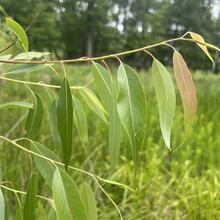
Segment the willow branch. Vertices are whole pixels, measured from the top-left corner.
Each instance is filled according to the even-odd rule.
[[[48,59],[35,61],[33,60],[0,60],[0,63],[20,64],[51,64],[60,63],[58,64],[65,63],[86,62],[95,61],[99,61],[107,59],[112,58],[123,56],[124,56],[138,52],[139,52],[153,48],[169,43],[179,41],[186,41],[194,43],[198,43],[202,45],[206,46],[209,48],[217,51],[220,52],[220,48],[208,43],[204,43],[193,39],[185,38],[183,38],[187,35],[185,33],[184,35],[180,37],[167,40],[161,42],[135,49],[117,53],[113,54],[96,57],[92,57],[90,58],[86,57],[82,57],[77,59],[55,60],[46,60]]]

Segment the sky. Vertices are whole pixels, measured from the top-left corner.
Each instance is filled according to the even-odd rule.
[[[216,18],[219,14],[220,12],[220,0],[215,0],[215,3],[213,9],[213,14]]]

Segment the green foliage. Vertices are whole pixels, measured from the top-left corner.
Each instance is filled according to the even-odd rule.
[[[62,142],[62,146],[63,160],[65,164],[66,170],[67,168],[71,157],[72,149],[72,145],[73,125],[73,108],[72,97],[69,85],[67,78],[64,78],[63,82],[62,83],[59,95],[59,97],[57,105],[57,125],[59,134]]]
[[[28,52],[29,48],[29,44],[27,36],[24,29],[16,22],[13,20],[9,18],[6,18],[6,25],[15,33],[19,40],[22,45],[25,52]]]
[[[27,193],[24,205],[23,215],[23,219],[25,220],[29,220],[31,219],[35,220],[36,218],[36,202],[37,184],[37,176],[33,175],[30,178],[29,182],[28,187]]]
[[[54,200],[58,219],[61,220],[74,220],[72,219],[79,220],[87,220],[86,211],[84,206],[78,189],[75,183],[71,177],[63,170],[57,168],[54,174],[52,186]]]
[[[153,63],[152,72],[152,76],[158,104],[159,109],[160,123],[161,130],[167,147],[171,149],[170,143],[171,131],[174,115],[175,114],[176,98],[174,88],[174,86],[170,75],[166,68],[156,59],[154,59]]]
[[[27,132],[27,136],[30,138],[35,139],[37,136],[40,130],[43,119],[44,110],[42,101],[39,95],[35,94],[34,93],[35,103],[34,109],[30,109],[29,112],[28,117],[26,121],[26,125],[25,125]]]
[[[37,195],[38,182],[36,176],[32,175],[29,181],[27,192],[13,189],[13,181],[1,181],[1,188],[13,192],[17,200],[17,206],[16,215],[18,219],[23,219],[54,218],[67,220],[71,219],[76,220],[114,219],[115,214],[104,212],[102,198],[96,197],[89,183],[80,175],[84,175],[93,180],[97,187],[108,199],[117,212],[117,216],[122,220],[124,215],[126,219],[140,219],[151,215],[135,208],[135,214],[127,216],[130,199],[135,194],[129,194],[136,189],[115,181],[120,177],[135,187],[141,188],[143,181],[147,188],[155,185],[147,181],[152,177],[158,178],[155,167],[159,164],[149,164],[148,173],[142,171],[149,159],[148,153],[152,148],[145,152],[143,147],[153,145],[158,152],[164,154],[160,148],[161,136],[157,129],[159,122],[165,144],[171,150],[171,129],[175,126],[172,133],[172,142],[173,154],[179,149],[178,145],[181,139],[185,138],[181,132],[183,124],[181,113],[176,120],[174,116],[176,108],[176,93],[172,78],[165,66],[150,53],[146,49],[154,48],[161,45],[167,45],[174,50],[173,61],[175,76],[183,104],[185,121],[187,125],[191,125],[195,117],[197,101],[195,87],[189,69],[181,54],[172,46],[166,43],[179,40],[192,41],[199,45],[209,58],[208,47],[220,51],[218,47],[206,43],[200,35],[192,35],[192,32],[187,32],[184,36],[141,48],[116,54],[120,56],[145,51],[153,57],[152,72],[152,81],[156,94],[156,98],[151,100],[148,106],[146,100],[147,84],[134,69],[124,63],[117,57],[120,64],[116,72],[104,60],[108,58],[116,58],[114,54],[102,57],[55,61],[43,60],[43,53],[31,52],[27,53],[30,57],[24,60],[24,53],[20,54],[11,59],[10,55],[0,60],[4,68],[8,69],[7,63],[11,64],[32,65],[28,68],[20,68],[20,73],[30,73],[27,77],[23,74],[17,76],[26,80],[17,80],[17,78],[8,78],[3,75],[0,79],[16,84],[24,84],[33,95],[35,100],[34,106],[29,101],[25,91],[11,87],[17,92],[22,92],[18,101],[8,102],[8,96],[4,96],[7,102],[2,101],[1,107],[3,114],[10,107],[29,110],[26,121],[27,138],[20,138],[24,132],[19,126],[24,127],[23,121],[26,117],[25,113],[7,132],[1,131],[5,136],[0,135],[2,146],[13,146],[13,150],[19,150],[29,154],[30,164],[27,166],[19,154],[16,154],[16,160],[12,159],[13,153],[3,155],[5,160],[10,159],[11,163],[8,169],[13,169],[16,174],[18,164],[22,164],[21,174],[12,177],[18,182],[16,178],[25,177],[31,172],[41,174],[39,185],[42,193],[48,196]],[[163,165],[163,174],[166,178],[155,181],[165,186],[162,194],[157,199],[156,203],[160,204],[164,194],[172,188],[178,178],[180,167],[176,165],[177,161],[172,161],[170,154],[165,151],[165,155],[159,165]],[[66,77],[69,72],[65,70],[64,63],[77,62],[92,61],[90,81],[83,86],[71,86],[73,81],[71,76]],[[39,83],[31,81],[41,76],[40,67],[37,74],[32,74],[34,67],[47,66],[57,75],[50,77],[52,83]],[[61,65],[65,76],[62,82],[61,86],[57,85],[60,81],[58,66],[52,67],[51,63],[57,63]],[[103,182],[108,188],[114,185],[123,189],[117,190],[117,195],[111,191],[111,197],[104,189]],[[3,194],[0,190],[0,216],[3,220],[5,207]],[[131,171],[129,148],[131,148],[131,154],[136,176],[135,181]],[[108,156],[99,149],[108,144],[109,154]],[[156,100],[159,108],[159,120],[154,113]],[[215,162],[213,153],[209,170],[213,170]],[[168,177],[164,173],[171,174],[174,166],[177,171],[174,176]],[[112,196],[116,196],[116,200],[123,208],[123,215]],[[187,167],[181,180],[185,179],[190,171]],[[96,175],[97,170],[103,175],[108,176],[108,180]],[[43,199],[46,204],[45,206],[38,202],[37,209],[37,199]],[[153,207],[150,196],[147,194],[147,202]],[[184,38],[188,33],[191,33],[192,40]],[[14,118],[7,117],[6,125],[10,123]],[[105,62],[105,68],[94,60]],[[93,80],[96,87],[97,95],[91,84]],[[25,196],[24,204],[20,198],[18,194]],[[57,93],[50,88],[60,90],[57,99]],[[187,199],[181,199],[181,203],[187,204]],[[145,194],[142,190],[142,199],[146,201]],[[151,159],[155,161],[155,155],[151,154]],[[89,167],[91,171],[85,171],[84,167]],[[6,173],[3,178],[7,178],[10,172]],[[54,147],[47,148],[52,142]],[[90,8],[95,7],[91,1]],[[124,163],[122,169],[118,164]],[[216,192],[213,196],[216,202]],[[173,209],[172,203],[168,209]],[[148,93],[153,97],[152,91]],[[213,131],[211,124],[209,130]],[[181,160],[186,159],[185,154]],[[7,92],[7,86],[3,89]],[[186,210],[191,209],[187,205]],[[45,183],[49,186],[44,188]],[[64,158],[62,163],[60,157]],[[94,162],[90,163],[92,157]],[[69,172],[75,170],[74,174]],[[128,175],[123,176],[126,171]],[[12,134],[16,139],[11,138]],[[8,111],[6,115],[12,113]],[[6,194],[7,198],[11,198]]]

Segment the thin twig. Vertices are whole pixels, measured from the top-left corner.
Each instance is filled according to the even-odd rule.
[[[101,56],[100,57],[86,58],[71,59],[61,60],[41,60],[37,61],[31,60],[27,61],[29,60],[0,60],[0,63],[21,64],[45,64],[60,63],[58,64],[65,63],[85,62],[86,62],[103,60],[116,57],[123,56],[138,52],[153,48],[163,45],[165,44],[163,43],[168,43],[178,41],[186,41],[194,43],[199,43],[199,44],[207,46],[209,48],[220,52],[220,48],[217,47],[211,44],[198,41],[193,39],[185,38],[181,37],[171,39],[167,40],[157,43],[139,48],[131,50],[113,54]]]

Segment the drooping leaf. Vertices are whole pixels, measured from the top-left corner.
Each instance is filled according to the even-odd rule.
[[[7,17],[6,20],[6,24],[11,30],[12,31],[14,32],[21,43],[23,47],[25,52],[28,52],[29,48],[29,45],[28,38],[24,29],[16,22],[10,18]]]
[[[31,103],[23,101],[10,101],[12,102],[8,102],[0,104],[0,109],[11,108],[19,108],[32,109],[34,105]]]
[[[111,108],[111,102],[109,101],[111,98],[111,80],[109,72],[102,66],[99,64],[95,62],[93,62],[92,69],[93,76],[95,84],[97,88],[98,93],[101,99],[102,103],[105,108],[107,112],[109,112]]]
[[[215,65],[214,61],[209,52],[206,45],[205,44],[204,46],[205,42],[204,38],[200,35],[196,33],[192,32],[189,32],[190,35],[193,40],[203,43],[204,44],[196,43],[202,50],[207,56],[211,61],[213,64],[214,65]]]
[[[32,175],[30,178],[29,182],[28,187],[27,193],[24,206],[23,215],[23,219],[26,220],[35,220],[36,218],[36,202],[37,184],[37,177],[36,175]]]
[[[62,83],[59,95],[59,97],[57,105],[57,122],[58,130],[61,140],[62,144],[63,160],[65,164],[66,169],[70,161],[72,150],[72,145],[73,125],[73,109],[72,96],[67,78],[64,78],[63,82]]]
[[[57,216],[58,220],[87,220],[86,211],[83,204],[81,196],[75,183],[71,177],[64,170],[57,168],[54,174],[53,181],[52,185],[53,197],[55,204]]]
[[[108,101],[111,103],[111,107],[109,115],[109,151],[111,166],[110,173],[112,173],[114,171],[117,161],[119,155],[122,138],[122,124],[120,120],[117,108],[117,100],[118,96],[116,88],[114,83],[112,80],[111,91],[111,99]]]
[[[39,202],[38,203],[38,218],[41,220],[47,220],[48,219],[46,213],[46,212],[43,205]]]
[[[26,60],[26,59],[30,60],[34,59],[38,59],[44,56],[50,54],[46,52],[28,52],[26,53],[21,53],[15,56],[15,58],[14,56],[12,60]]]
[[[29,112],[25,127],[26,127],[27,132],[27,136],[32,139],[35,139],[37,136],[41,127],[41,126],[43,119],[44,111],[43,104],[40,97],[36,93],[35,96],[35,104],[34,109],[30,109]]]
[[[44,89],[45,94],[44,96],[47,109],[48,119],[49,117],[50,127],[51,137],[55,147],[60,151],[58,152],[62,152],[61,140],[58,132],[57,123],[57,95],[53,89],[46,87]]]
[[[91,90],[87,88],[84,88],[80,90],[80,94],[86,103],[93,112],[106,123],[107,123],[107,121],[105,115],[106,113],[107,115],[107,113],[102,105],[96,96]]]
[[[1,186],[0,188],[0,220],[4,220],[5,218],[5,203],[3,194],[1,190]]]
[[[55,99],[51,104],[49,111],[50,115],[49,114],[50,119],[51,135],[54,145],[59,151],[60,153],[62,150],[62,146],[61,139],[59,135],[57,124],[57,113],[56,108],[57,110],[57,103]]]
[[[122,135],[121,123],[119,117],[117,109],[117,90],[116,90],[114,82],[110,74],[107,70],[107,69],[100,65],[100,64],[93,62],[92,70],[94,79],[97,89],[99,95],[101,99],[103,105],[109,114],[109,152],[110,156],[111,168],[110,172],[112,173],[115,167],[118,158],[120,147]]]
[[[118,69],[117,77],[118,81],[119,91],[117,107],[120,119],[125,130],[132,148],[132,152],[133,160],[137,170],[138,164],[138,152],[142,141],[144,137],[144,132],[146,124],[147,119],[146,100],[145,94],[138,75],[132,68],[125,64],[121,64]]]
[[[38,170],[49,186],[52,187],[52,181],[55,169],[54,164],[53,166],[51,162],[37,156],[33,156],[34,160],[35,163]],[[60,160],[57,155],[52,152],[51,150],[37,142],[33,141],[31,143],[31,147],[32,151],[46,157],[55,161],[60,162]]]
[[[97,209],[95,197],[93,192],[89,184],[83,182],[81,186],[80,185],[80,190],[82,201],[84,205],[87,215],[87,219],[90,220],[97,220]]]
[[[152,74],[153,82],[156,94],[157,101],[159,109],[159,113],[160,125],[163,137],[167,147],[171,150],[170,142],[172,125],[175,112],[176,100],[175,92],[173,83],[170,75],[166,68],[156,59],[154,59],[153,64],[152,70]]]
[[[181,54],[177,51],[175,51],[173,55],[173,60],[175,76],[177,84],[182,100],[184,109],[184,113],[185,125],[187,127],[192,123],[195,117],[197,104],[196,92],[193,80],[190,72]]]
[[[16,208],[16,212],[15,219],[18,220],[23,220],[23,206],[22,208],[21,204],[17,203]]]
[[[84,144],[82,145],[87,145],[88,141],[88,125],[85,111],[84,111],[83,107],[80,102],[77,98],[73,96],[74,115],[74,120],[77,131],[81,141]]]
[[[34,65],[36,64],[17,64],[16,67],[14,67],[6,72],[2,74],[4,75],[19,74],[24,73],[28,73],[37,71],[47,68],[48,66],[44,64]]]

